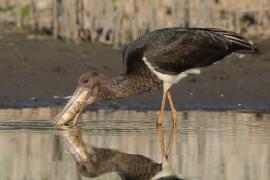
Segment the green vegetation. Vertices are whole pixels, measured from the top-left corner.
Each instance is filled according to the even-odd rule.
[[[24,17],[28,16],[30,13],[30,5],[26,5],[22,7],[21,10],[21,16]]]
[[[118,0],[112,0],[112,4],[115,5],[117,4]]]

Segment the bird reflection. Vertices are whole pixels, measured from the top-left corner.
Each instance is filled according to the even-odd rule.
[[[76,163],[76,167],[80,174],[86,177],[97,177],[110,172],[116,172],[121,178],[121,180],[180,180],[181,178],[177,177],[173,171],[170,164],[169,165],[168,158],[174,141],[175,133],[175,128],[172,128],[170,132],[170,139],[167,148],[165,148],[164,143],[164,133],[162,128],[160,126],[159,131],[160,137],[161,153],[163,158],[162,163],[158,163],[149,158],[142,155],[134,154],[130,154],[124,153],[119,151],[106,148],[101,148],[95,147],[90,144],[86,145],[82,138],[80,130],[78,128],[68,129],[61,132],[61,135],[64,139],[68,148]]]

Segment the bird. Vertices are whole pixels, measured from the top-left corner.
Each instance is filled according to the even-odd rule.
[[[163,92],[160,109],[156,122],[157,127],[161,126],[163,122],[164,111],[167,99],[170,105],[172,121],[174,126],[176,125],[176,118],[177,112],[174,104],[172,95],[170,91],[172,86],[190,74],[200,74],[200,69],[209,66],[221,60],[226,56],[232,53],[236,53],[259,54],[259,50],[251,44],[248,40],[237,33],[221,29],[213,28],[188,28],[175,27],[159,29],[146,33],[140,37],[128,43],[123,49],[122,57],[123,63],[123,71],[119,76],[111,78],[97,72],[89,72],[84,74],[79,78],[77,88],[70,100],[64,108],[51,122],[55,125],[73,125],[77,123],[80,115],[86,105],[105,100],[110,100],[116,98],[121,98],[150,91],[154,89],[163,88]]]
[[[138,154],[130,154],[119,151],[114,149],[106,148],[96,147],[88,143],[87,146],[81,135],[81,131],[78,127],[66,129],[60,132],[61,137],[63,137],[66,145],[76,164],[76,168],[81,175],[87,177],[98,177],[111,172],[115,172],[120,176],[122,180],[159,180],[163,179],[178,180],[183,180],[182,175],[175,173],[169,161],[163,158],[161,163],[156,162],[148,157]],[[162,134],[163,137],[163,131]]]

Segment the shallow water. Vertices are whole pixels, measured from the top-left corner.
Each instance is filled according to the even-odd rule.
[[[87,169],[89,175],[98,177],[92,179],[121,179],[115,170],[122,175],[125,171],[130,172],[133,167],[138,171],[146,170],[150,175],[153,169],[148,169],[147,162],[156,167],[160,167],[159,163],[167,164],[162,158],[160,142],[163,129],[164,133],[165,149],[170,139],[170,134],[174,139],[168,161],[170,167],[177,175],[186,179],[215,180],[246,180],[251,179],[270,180],[270,115],[259,113],[219,112],[202,112],[198,111],[178,112],[178,121],[176,131],[171,131],[170,113],[166,113],[164,128],[160,130],[155,129],[155,123],[157,112],[153,111],[140,112],[119,110],[103,110],[86,112],[78,126],[71,129],[62,129],[51,127],[49,120],[61,109],[57,108],[38,108],[34,109],[0,109],[0,180],[27,179],[43,180],[50,179],[64,180],[85,179],[83,171]],[[86,161],[91,163],[91,168],[85,168],[81,164]],[[102,152],[106,151],[105,156]],[[144,156],[136,156],[139,154]]]

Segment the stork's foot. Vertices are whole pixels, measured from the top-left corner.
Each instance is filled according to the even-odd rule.
[[[176,128],[177,112],[176,110],[172,110],[171,112],[171,116],[173,125],[173,128]]]
[[[162,127],[163,117],[163,113],[159,112],[156,123],[156,128],[158,128]]]
[[[157,121],[156,122],[156,128],[158,128],[162,127],[162,120],[158,117]]]

